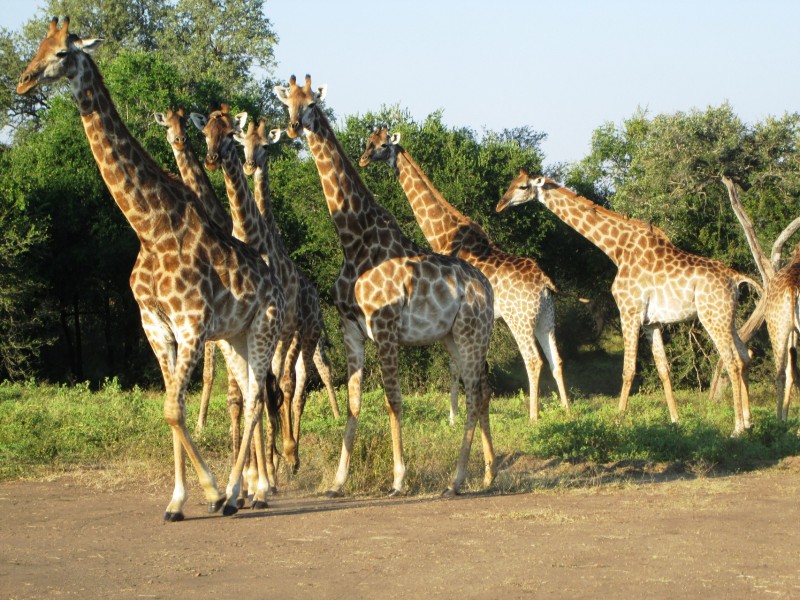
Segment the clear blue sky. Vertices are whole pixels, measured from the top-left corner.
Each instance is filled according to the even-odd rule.
[[[478,132],[528,125],[549,135],[543,146],[547,163],[578,160],[589,152],[592,131],[607,121],[619,124],[641,107],[653,114],[702,109],[728,101],[737,115],[749,123],[800,110],[800,34],[800,2],[793,0],[577,0],[538,1],[408,0],[389,2],[377,0],[267,0],[265,10],[279,36],[276,76],[285,81],[293,72],[300,78],[310,72],[314,83],[328,83],[328,103],[340,116],[363,113],[399,103],[419,121],[441,107],[447,125],[471,127]],[[13,29],[35,14],[39,1],[0,0],[0,25]]]

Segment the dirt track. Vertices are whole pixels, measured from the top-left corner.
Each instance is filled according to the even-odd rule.
[[[800,459],[792,458],[767,470],[724,477],[684,478],[654,483],[600,485],[588,488],[509,495],[468,495],[453,499],[426,498],[333,500],[288,495],[275,497],[266,512],[241,511],[236,517],[205,516],[201,495],[193,489],[183,523],[163,524],[161,518],[171,487],[128,486],[110,493],[84,487],[68,476],[51,482],[17,482],[0,484],[0,591],[3,597],[242,598],[430,598],[611,597],[800,598]]]

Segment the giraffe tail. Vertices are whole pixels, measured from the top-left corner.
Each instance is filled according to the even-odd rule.
[[[737,287],[744,283],[749,284],[758,294],[758,295],[763,297],[764,293],[763,287],[757,282],[753,279],[745,275],[737,273],[733,280],[737,283]]]

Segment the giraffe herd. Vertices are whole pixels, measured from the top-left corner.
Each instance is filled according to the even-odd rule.
[[[272,210],[265,147],[279,139],[280,129],[267,133],[264,120],[247,124],[248,114],[231,115],[226,106],[207,115],[174,110],[155,114],[155,121],[166,129],[181,179],[173,177],[153,160],[126,128],[90,55],[102,41],[69,33],[69,18],[53,19],[39,49],[19,79],[18,94],[66,77],[69,82],[96,164],[113,198],[140,240],[140,251],[129,280],[146,335],[161,368],[166,394],[162,413],[172,432],[176,483],[163,519],[180,522],[186,501],[185,464],[187,454],[195,469],[211,512],[236,513],[250,494],[253,508],[266,508],[268,494],[275,491],[274,438],[280,416],[283,458],[296,471],[307,368],[314,362],[326,387],[334,416],[338,409],[323,345],[325,335],[318,292],[288,255]],[[431,249],[422,248],[403,234],[393,215],[375,200],[341,146],[321,106],[327,88],[314,88],[308,75],[301,86],[292,75],[288,87],[276,86],[273,91],[288,110],[287,137],[305,139],[318,171],[327,207],[342,247],[343,263],[331,294],[342,324],[347,363],[348,405],[340,461],[328,495],[342,496],[348,476],[360,410],[365,341],[376,343],[392,439],[393,479],[390,496],[407,493],[401,426],[402,398],[398,375],[398,346],[443,343],[451,358],[451,424],[456,412],[460,379],[466,399],[465,427],[455,473],[445,493],[458,494],[466,479],[468,459],[476,427],[480,424],[487,487],[497,472],[490,427],[486,360],[494,319],[503,319],[517,343],[528,373],[531,421],[539,417],[538,386],[543,361],[537,341],[553,374],[564,411],[570,408],[555,336],[554,284],[533,259],[505,253],[480,227],[445,200],[393,134],[380,127],[370,136],[359,165],[386,161],[397,176]],[[639,330],[648,336],[672,421],[679,421],[660,329],[666,324],[698,317],[716,346],[732,382],[736,436],[751,428],[747,373],[749,355],[736,330],[734,317],[740,283],[759,284],[719,262],[679,250],[660,229],[602,208],[546,177],[535,177],[522,170],[495,207],[497,211],[536,200],[609,256],[618,270],[611,290],[620,312],[625,353],[619,411],[625,411],[634,375]],[[185,399],[191,371],[204,353],[207,376],[216,346],[223,352],[229,376],[228,395],[233,462],[225,491],[221,490],[186,426]],[[800,254],[799,250],[763,293],[767,324],[775,353],[778,418],[786,418],[792,383],[799,385],[794,361],[799,328]],[[231,214],[222,209],[205,171],[222,167]],[[202,132],[208,148],[201,166],[185,131],[189,120]],[[204,425],[208,397],[205,390],[198,429]],[[269,413],[264,439],[262,411]],[[244,164],[239,157],[237,143],[244,147]]]

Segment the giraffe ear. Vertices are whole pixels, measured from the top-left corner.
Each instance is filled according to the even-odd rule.
[[[399,144],[401,137],[401,133],[397,132],[390,137],[390,141],[392,145],[394,145]]]
[[[159,112],[154,112],[153,115],[156,123],[161,126],[164,127],[168,127],[168,125],[166,121],[166,118],[164,114]]]
[[[75,46],[88,54],[93,54],[100,46],[104,40],[101,38],[89,38],[87,39],[78,39],[73,42]]]
[[[194,125],[198,130],[203,131],[207,123],[207,118],[203,115],[199,113],[191,112],[189,117]]]
[[[248,113],[243,111],[239,113],[234,116],[234,122],[235,126],[238,130],[238,134],[244,131],[245,127],[248,117]]]
[[[270,131],[268,135],[268,139],[271,144],[277,143],[281,137],[282,131],[280,128],[275,128]]]
[[[323,84],[317,88],[317,92],[314,95],[315,100],[318,101],[323,101],[327,94],[327,84]]]
[[[546,178],[544,176],[540,176],[536,178],[535,178],[532,184],[536,187],[542,187],[544,186],[546,182]]]
[[[289,98],[290,94],[290,89],[287,87],[277,85],[273,87],[273,90],[278,97],[279,100],[284,103],[288,103]]]

